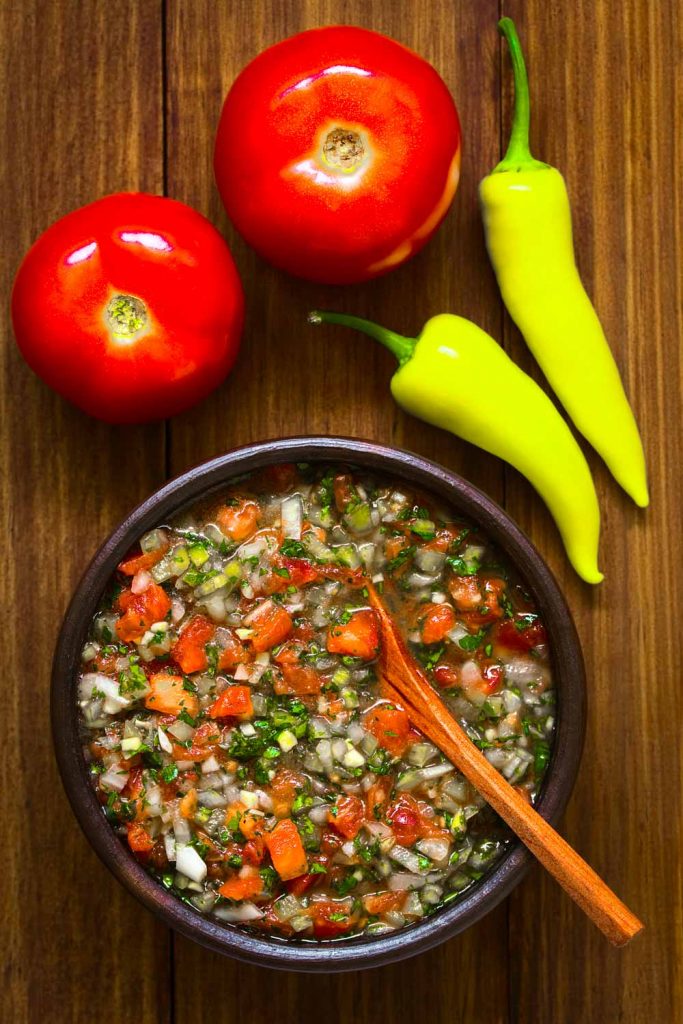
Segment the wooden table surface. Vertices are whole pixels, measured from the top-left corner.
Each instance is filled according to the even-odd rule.
[[[117,189],[164,193],[192,204],[226,232],[245,283],[249,310],[242,353],[231,379],[197,409],[166,424],[120,429],[93,422],[54,395],[22,364],[3,316],[0,464],[5,552],[2,565],[3,661],[2,909],[4,958],[0,1016],[6,1022],[257,1022],[481,1022],[669,1024],[683,1021],[681,965],[683,961],[680,699],[681,687],[681,227],[681,83],[682,21],[677,0],[414,0],[0,0],[0,193],[3,215],[0,275],[3,311],[19,260],[29,245],[55,218]],[[52,754],[48,715],[49,668],[54,640],[69,594],[97,545],[124,513],[171,475],[243,442],[307,432],[348,434],[405,446],[459,471],[503,504],[531,536],[558,576],[576,616],[588,665],[589,723],[581,775],[562,826],[566,836],[646,922],[646,931],[629,949],[614,951],[537,867],[509,899],[470,931],[412,961],[367,973],[313,978],[241,966],[169,933],[120,888],[81,836],[62,790]],[[581,584],[568,567],[549,516],[527,484],[500,462],[399,412],[387,392],[392,359],[378,347],[346,333],[308,329],[305,311],[316,305],[356,310],[411,335],[435,312],[455,310],[488,328],[533,373],[532,361],[505,315],[485,253],[476,195],[477,181],[498,161],[510,114],[509,75],[495,27],[501,12],[516,18],[530,62],[535,152],[564,171],[572,199],[578,263],[611,342],[644,435],[651,479],[651,508],[638,512],[590,453],[603,513],[602,564],[607,580],[597,590]],[[464,174],[453,209],[427,250],[401,270],[364,287],[334,290],[291,280],[260,262],[227,225],[211,175],[212,139],[223,95],[240,68],[266,45],[305,28],[332,22],[367,24],[417,49],[438,68],[458,101],[464,129]]]

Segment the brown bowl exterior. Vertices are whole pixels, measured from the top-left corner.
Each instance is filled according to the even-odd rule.
[[[107,583],[121,558],[143,533],[240,474],[280,462],[346,462],[398,478],[431,491],[445,500],[454,510],[478,524],[514,565],[542,612],[549,637],[557,696],[556,734],[549,766],[537,806],[544,818],[555,823],[565,808],[577,775],[585,731],[585,673],[580,644],[569,609],[553,577],[539,553],[503,509],[461,477],[410,452],[355,439],[328,437],[302,437],[251,444],[198,466],[163,486],[130,514],[100,547],[75,591],[59,635],[53,663],[51,705],[53,739],[62,781],[77,819],[93,848],[119,881],[168,926],[211,949],[257,965],[304,972],[352,971],[387,964],[425,951],[463,931],[503,900],[521,880],[532,858],[521,842],[514,842],[496,865],[460,899],[420,922],[384,936],[352,938],[324,943],[256,936],[199,914],[170,894],[136,862],[105,819],[90,782],[79,739],[76,686],[81,654],[89,626]]]

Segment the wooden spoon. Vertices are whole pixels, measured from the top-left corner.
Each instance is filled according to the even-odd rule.
[[[369,602],[379,616],[381,637],[380,665],[386,696],[402,705],[417,728],[435,743],[508,825],[588,916],[615,946],[626,945],[644,926],[593,870],[532,806],[497,771],[470,740],[435,692],[423,671],[410,656],[399,632],[372,583],[367,582]]]

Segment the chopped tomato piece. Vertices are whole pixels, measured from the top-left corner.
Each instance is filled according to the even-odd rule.
[[[325,564],[317,566],[318,575],[320,579],[338,580],[350,586],[359,586],[363,583],[364,577],[362,568],[351,569],[349,567],[337,565]]]
[[[472,611],[483,603],[483,592],[480,579],[477,575],[461,576],[453,575],[448,582],[448,587],[456,607],[461,611]]]
[[[214,623],[205,616],[197,614],[193,616],[183,628],[177,640],[172,649],[172,656],[183,672],[187,674],[205,670],[209,665],[205,647],[213,639],[216,629]]]
[[[497,643],[510,650],[526,652],[539,645],[546,643],[547,637],[545,628],[541,622],[537,620],[525,625],[525,617],[521,616],[514,620],[508,619],[503,622],[497,627],[496,636]]]
[[[486,686],[486,691],[488,694],[496,692],[502,686],[504,679],[504,670],[501,665],[491,664],[484,667],[483,676]]]
[[[308,533],[312,533],[319,541],[326,542],[327,534],[325,529],[312,523],[305,519],[302,524],[302,536]]]
[[[298,478],[298,471],[296,465],[291,463],[279,463],[271,466],[264,470],[262,474],[265,489],[279,494],[291,489],[294,485]]]
[[[329,808],[329,822],[337,831],[347,839],[354,839],[359,831],[365,817],[365,808],[362,801],[356,796],[349,795],[339,797],[334,805]]]
[[[193,818],[197,810],[198,802],[198,796],[195,788],[191,788],[183,797],[180,802],[179,807],[182,817],[189,819]]]
[[[221,647],[218,659],[218,670],[229,671],[235,668],[239,664],[249,660],[246,649],[232,630],[224,630],[221,635],[220,643]]]
[[[394,756],[401,756],[413,741],[408,715],[404,710],[386,705],[379,705],[368,712],[365,716],[363,724],[366,730],[373,734],[381,746]]]
[[[316,567],[310,562],[301,558],[286,558],[278,556],[273,562],[274,571],[267,584],[267,593],[277,593],[285,591],[289,586],[301,588],[310,584],[319,579],[319,574]]]
[[[342,903],[331,900],[315,900],[309,905],[308,912],[312,918],[315,937],[320,939],[333,938],[349,931],[356,922],[356,916],[351,912],[348,903]]]
[[[123,560],[118,566],[118,570],[125,575],[134,576],[138,572],[144,570],[148,570],[159,562],[164,556],[169,546],[168,542],[165,542],[156,550],[131,556]]]
[[[207,712],[212,719],[227,717],[233,717],[243,720],[247,720],[253,716],[253,706],[250,687],[246,686],[237,685],[229,686],[221,692]]]
[[[356,657],[366,660],[371,660],[376,657],[379,649],[379,633],[376,612],[372,609],[362,609],[351,614],[347,622],[337,622],[329,628],[327,639],[327,650],[332,653]]]
[[[138,642],[153,623],[163,620],[171,608],[171,600],[162,587],[152,582],[141,594],[134,594],[129,590],[123,591],[118,597],[118,606],[124,613],[115,623],[116,632],[119,639],[125,642]]]
[[[206,760],[215,754],[215,746],[220,739],[220,730],[213,722],[206,722],[199,726],[194,733],[190,747],[184,747],[174,742],[172,755],[175,760],[182,760],[200,762]]]
[[[271,832],[265,835],[265,841],[275,869],[283,880],[288,880],[306,874],[308,866],[306,855],[301,838],[294,822],[290,819],[282,819]]]
[[[243,808],[239,823],[239,829],[245,837],[250,840],[262,834],[264,821],[263,815],[254,813],[254,812]]]
[[[476,629],[486,624],[491,623],[503,617],[504,611],[500,604],[500,598],[506,587],[505,581],[500,579],[486,579],[483,585],[483,604],[475,610],[462,615],[464,620],[470,629]]]
[[[440,824],[438,819],[432,814],[433,809],[424,801],[418,801],[418,805],[420,816],[420,838],[435,838],[451,840],[451,833]]]
[[[394,559],[404,548],[408,546],[408,542],[405,536],[395,536],[387,538],[385,545],[385,552],[386,558],[390,561]]]
[[[148,709],[164,714],[177,716],[184,710],[193,718],[197,715],[199,708],[198,695],[184,688],[184,681],[181,676],[164,673],[157,673],[148,680],[150,691],[146,696],[144,702]]]
[[[268,650],[284,641],[291,631],[292,627],[292,619],[285,609],[272,600],[267,600],[262,603],[245,619],[245,623],[252,631],[252,636],[248,639],[255,652],[262,652]]]
[[[372,821],[378,820],[381,815],[381,810],[387,801],[392,787],[392,781],[386,778],[378,778],[368,790],[366,796],[366,817]]]
[[[266,852],[265,841],[260,833],[256,833],[250,838],[242,849],[243,858],[245,863],[254,866],[259,866],[263,861]]]
[[[144,858],[149,855],[155,844],[156,840],[152,839],[141,822],[131,822],[126,826],[127,830],[127,840],[131,851],[139,857]]]
[[[455,687],[460,685],[460,676],[459,667],[450,665],[445,663],[441,663],[436,666],[433,673],[435,682],[443,689]]]
[[[326,879],[328,857],[324,855],[317,855],[310,866],[316,865],[320,869],[312,873],[308,873],[286,882],[285,885],[288,891],[294,895],[302,895],[307,892]]]
[[[368,894],[363,897],[363,904],[368,914],[373,915],[380,915],[389,911],[399,909],[406,897],[406,891],[390,891],[385,892]]]
[[[315,635],[315,630],[313,626],[308,620],[302,619],[297,619],[291,634],[291,638],[295,641],[304,644],[312,640]]]
[[[275,679],[273,684],[276,695],[295,694],[300,696],[320,694],[322,686],[322,678],[312,666],[301,664],[299,659],[301,651],[296,645],[288,644],[275,656],[275,660],[281,668],[282,676]]]
[[[279,818],[287,817],[291,811],[291,807],[298,790],[304,786],[304,778],[287,769],[281,768],[277,772],[270,784],[270,794],[273,801],[273,813]]]
[[[424,614],[421,618],[421,638],[423,643],[430,644],[440,642],[455,625],[456,621],[454,610],[450,605],[434,603],[426,606]]]
[[[420,810],[416,800],[407,793],[403,793],[390,805],[385,818],[392,829],[397,843],[403,846],[412,846],[421,835],[422,825]]]
[[[245,540],[255,532],[257,527],[259,508],[256,502],[246,499],[235,499],[234,504],[223,506],[216,515],[217,524],[223,533],[235,542],[241,542]]]
[[[237,875],[229,879],[221,885],[218,891],[221,896],[236,901],[252,899],[263,891],[263,882],[258,874],[254,875],[250,874],[245,876]]]
[[[142,771],[142,767],[135,767],[130,772],[128,780],[125,787],[121,792],[121,796],[130,801],[136,800],[141,794],[143,788]]]
[[[344,512],[349,502],[358,496],[351,474],[338,474],[334,477],[333,486],[335,504],[338,512]]]

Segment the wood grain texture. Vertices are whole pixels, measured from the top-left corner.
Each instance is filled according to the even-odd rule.
[[[680,1022],[683,1018],[680,965],[683,951],[681,787],[683,764],[676,708],[680,694],[681,543],[677,523],[683,503],[681,484],[681,257],[683,250],[680,185],[674,181],[681,161],[681,8],[678,4],[580,0],[570,6],[536,0],[504,0],[502,11],[516,19],[530,63],[534,154],[563,170],[572,202],[577,255],[583,279],[603,322],[643,433],[650,475],[651,507],[643,514],[623,494],[594,453],[589,454],[603,514],[601,561],[606,581],[592,592],[575,578],[566,565],[553,528],[525,484],[509,475],[506,506],[549,558],[574,611],[587,660],[589,690],[588,731],[582,771],[566,817],[566,836],[646,924],[646,931],[625,951],[612,951],[550,881],[537,872],[513,895],[510,918],[518,921],[511,944],[512,1001],[521,1024],[550,1021]],[[514,356],[529,371],[534,362],[510,324],[507,336]],[[534,966],[539,957],[549,968],[539,973]],[[507,127],[509,94],[504,107]]]
[[[4,314],[2,328],[0,463],[3,561],[0,585],[6,626],[3,638],[3,779],[0,818],[3,824],[2,924],[3,980],[0,990],[0,1020],[20,1024],[126,1020],[133,999],[139,1019],[160,1024],[169,1018],[168,932],[138,907],[100,863],[77,828],[58,779],[49,730],[49,675],[54,638],[70,592],[98,543],[129,508],[163,480],[163,427],[118,431],[93,422],[63,402],[31,374],[18,355]],[[104,193],[129,188],[162,191],[161,26],[159,5],[117,2],[115,17],[108,4],[92,1],[57,3],[0,3],[0,193],[2,197],[3,243],[0,249],[0,304],[7,311],[12,279],[24,250],[54,219]]]
[[[680,183],[683,88],[683,20],[678,0],[575,0],[224,0],[0,0],[0,190],[3,212],[0,289],[4,310],[20,255],[48,222],[82,203],[115,189],[164,190],[190,203],[209,216],[228,237],[245,282],[249,310],[243,350],[234,374],[208,401],[171,424],[166,452],[163,427],[116,430],[89,421],[53,395],[22,365],[4,321],[0,378],[0,500],[6,549],[1,584],[4,609],[12,609],[2,725],[7,779],[0,798],[6,833],[3,905],[5,953],[0,1019],[20,1023],[127,1019],[133,1009],[142,1024],[257,1021],[345,1024],[431,1020],[438,1024],[681,1024],[683,1018],[683,905],[679,719],[680,670],[681,358],[683,250]],[[168,934],[119,889],[77,831],[53,766],[47,711],[49,663],[60,615],[86,559],[122,513],[171,473],[246,441],[313,431],[365,436],[414,449],[458,470],[507,506],[550,561],[573,607],[585,649],[590,687],[588,739],[582,772],[565,821],[566,836],[645,922],[647,931],[627,950],[612,950],[552,882],[536,869],[507,903],[463,936],[412,961],[368,973],[311,978],[242,967],[176,938],[171,971]],[[390,356],[344,331],[312,331],[304,319],[311,306],[339,308],[375,318],[406,333],[417,332],[431,314],[449,309],[471,317],[501,339],[524,368],[537,372],[523,344],[505,317],[483,246],[475,186],[498,159],[510,109],[509,75],[494,27],[501,11],[515,17],[530,61],[536,153],[564,171],[571,196],[579,265],[618,359],[645,438],[653,503],[645,514],[634,508],[591,454],[603,512],[602,587],[591,591],[571,575],[548,515],[526,484],[497,461],[399,412],[389,396]],[[213,134],[224,94],[240,68],[265,46],[298,30],[331,22],[366,24],[411,45],[433,62],[456,96],[464,129],[463,176],[454,207],[434,240],[406,267],[365,287],[334,289],[293,281],[265,265],[233,234],[220,205],[211,174]],[[53,554],[36,566],[35,549]]]

